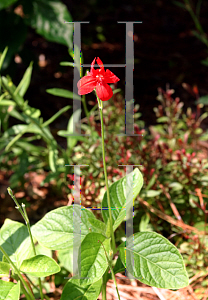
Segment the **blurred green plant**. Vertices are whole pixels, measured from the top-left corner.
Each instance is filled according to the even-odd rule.
[[[182,2],[178,1],[173,1],[174,4],[188,11],[190,15],[194,22],[196,29],[191,31],[194,36],[195,36],[203,43],[208,47],[208,38],[206,33],[205,33],[200,21],[200,13],[203,0],[198,0],[195,6],[191,0],[183,0]],[[202,64],[206,66],[208,66],[208,57],[200,62],[202,63]]]
[[[7,68],[12,58],[17,52],[22,50],[27,34],[28,27],[32,27],[39,34],[43,36],[46,40],[62,44],[72,49],[73,45],[73,24],[64,24],[64,21],[69,22],[73,20],[66,6],[60,0],[52,0],[48,1],[42,0],[1,0],[0,3],[0,52],[3,52],[6,46],[8,46],[8,52],[4,61],[3,69]]]

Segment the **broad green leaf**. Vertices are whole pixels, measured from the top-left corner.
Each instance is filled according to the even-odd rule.
[[[48,213],[38,222],[32,227],[32,232],[33,234],[41,245],[52,250],[59,250],[68,249],[73,246],[74,233],[73,216],[73,212],[76,216],[76,218],[80,218],[77,211],[78,205],[73,205],[76,207],[71,206],[67,206],[56,209]],[[86,235],[90,232],[89,229],[91,225],[88,220],[88,218],[95,218],[92,212],[82,207],[81,213],[81,240],[83,240]],[[91,231],[94,231],[93,227]]]
[[[47,89],[46,92],[53,95],[66,98],[74,99],[79,100],[81,101],[81,97],[74,93],[70,91],[63,89],[55,88],[51,88],[53,89]]]
[[[73,273],[73,247],[69,248],[71,249],[59,250],[58,253],[58,258],[60,262],[60,266],[64,267],[66,269],[71,273]]]
[[[30,84],[32,71],[33,63],[32,61],[24,74],[22,79],[17,87],[16,91],[15,89],[15,94],[19,93],[19,95],[23,97],[25,94]]]
[[[106,227],[105,223],[104,223],[101,221],[95,218],[90,218],[88,219],[91,225],[95,228],[96,232],[101,233],[105,235],[106,231]]]
[[[43,255],[37,255],[35,256],[30,258],[23,261],[20,268],[21,271],[29,275],[37,277],[44,277],[49,276],[56,273],[60,272],[61,268],[60,267],[56,262],[55,260],[47,256]]]
[[[60,43],[72,49],[73,44],[72,40],[73,36],[73,24],[65,23],[63,21],[71,22],[72,18],[66,6],[60,1],[53,0],[43,1],[37,0],[33,0],[31,4],[33,6],[26,13],[28,14],[28,18],[24,20],[26,23],[36,30],[37,33],[41,35],[49,41],[54,42]]]
[[[10,264],[5,262],[0,262],[0,277],[7,276],[9,275],[10,268]]]
[[[20,294],[20,280],[17,284],[11,283],[13,282],[8,282],[0,280],[0,300],[19,300]]]
[[[50,249],[46,248],[39,244],[37,244],[36,248],[35,246],[36,252],[36,254],[39,255],[44,255],[49,257],[52,258],[52,251]]]
[[[61,114],[68,110],[71,106],[70,107],[69,105],[65,107],[60,110],[55,114],[48,120],[42,124],[42,128],[43,127],[47,126],[60,116]]]
[[[99,296],[102,284],[102,279],[101,279],[96,282],[85,287],[81,287],[79,284],[79,280],[77,279],[71,278],[66,284],[63,290],[60,300],[97,300],[98,296]]]
[[[189,281],[183,260],[181,255],[176,247],[165,238],[159,234],[152,232],[140,232],[142,233],[137,233],[127,239],[127,247],[125,247],[125,242],[119,246],[119,250],[121,259],[127,270],[129,272],[136,278],[143,283],[152,286],[160,288],[171,289],[177,289],[182,288],[188,285]],[[132,260],[125,262],[125,248],[126,250],[126,259],[128,255],[132,255]]]
[[[81,270],[81,274],[80,285],[82,286],[86,286],[93,283],[97,281],[102,277],[106,270],[108,266],[107,258],[106,258],[105,251],[109,253],[110,247],[110,238],[108,239],[101,234],[100,233],[96,233],[90,232],[92,233],[87,234],[81,244],[81,258],[80,255],[80,251],[79,253],[78,260],[80,259],[81,263],[80,270]],[[99,242],[98,241],[102,241],[102,244]]]
[[[126,198],[126,176],[111,185],[109,189],[111,205],[111,209],[113,222],[113,230],[115,231],[116,229],[121,223],[125,218],[126,214],[129,210],[133,204],[132,202],[131,204],[131,194],[133,189],[133,202],[138,195],[142,187],[143,183],[143,177],[141,173],[138,168],[135,168],[135,170],[129,174],[128,173],[127,180],[127,186],[128,194]],[[102,210],[102,215],[105,223],[108,224],[107,223],[109,216],[109,211],[107,210]],[[107,194],[105,191],[104,197],[102,201],[102,208],[104,208],[108,207],[107,198]]]
[[[29,257],[32,251],[32,248],[27,228],[24,224],[8,219],[6,219],[5,222],[1,228],[0,233],[0,244],[2,248],[6,251],[10,258],[16,265],[19,268],[23,260]]]

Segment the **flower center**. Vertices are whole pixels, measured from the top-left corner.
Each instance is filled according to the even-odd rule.
[[[103,78],[103,75],[96,75],[96,77],[97,81],[102,82]]]

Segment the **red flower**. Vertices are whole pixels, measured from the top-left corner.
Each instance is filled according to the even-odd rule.
[[[100,100],[105,101],[109,100],[113,95],[113,92],[111,88],[107,83],[114,83],[119,81],[120,79],[109,70],[107,69],[105,72],[103,64],[99,57],[98,56],[97,61],[97,62],[100,68],[95,70],[94,67],[95,62],[96,58],[92,61],[91,68],[90,72],[87,72],[87,75],[80,79],[78,83],[77,84],[78,90],[78,94],[81,95],[87,94],[91,92],[96,88],[96,93]]]

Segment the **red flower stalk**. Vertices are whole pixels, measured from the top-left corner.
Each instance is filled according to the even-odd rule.
[[[105,72],[103,64],[99,57],[96,58],[98,59],[95,58],[92,63],[90,72],[87,72],[87,75],[80,79],[77,84],[78,90],[78,95],[82,95],[90,93],[96,88],[96,93],[100,100],[105,101],[109,100],[113,95],[113,92],[111,88],[108,84],[109,83],[114,83],[119,81],[120,79],[113,73],[109,70],[107,69]],[[97,60],[98,66],[99,64],[100,69],[94,69],[95,60]]]

